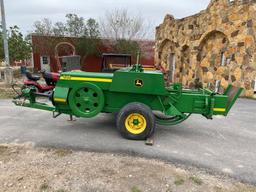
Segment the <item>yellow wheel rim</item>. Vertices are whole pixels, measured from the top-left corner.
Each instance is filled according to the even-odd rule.
[[[128,132],[129,132],[136,135],[140,134],[144,132],[147,126],[147,123],[145,117],[142,115],[137,113],[133,113],[131,114],[126,118],[125,122],[125,126]]]

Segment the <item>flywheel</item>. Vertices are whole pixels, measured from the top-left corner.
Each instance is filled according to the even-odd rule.
[[[81,117],[90,118],[95,116],[101,112],[104,106],[104,102],[105,102],[103,91],[97,85],[90,83],[82,83],[72,89],[69,95],[68,99],[70,107],[74,115],[78,116],[76,117]]]

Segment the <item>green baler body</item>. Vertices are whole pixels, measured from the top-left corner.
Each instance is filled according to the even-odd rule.
[[[183,89],[181,84],[174,84],[170,86],[165,86],[164,77],[161,72],[151,71],[144,71],[141,65],[134,65],[133,67],[121,69],[112,74],[108,73],[69,72],[62,73],[60,79],[52,93],[48,94],[44,94],[37,92],[35,88],[31,87],[22,89],[22,94],[12,101],[18,106],[26,107],[54,112],[53,117],[55,118],[62,114],[69,114],[72,121],[72,116],[87,118],[91,118],[101,113],[113,113],[118,112],[116,123],[119,131],[122,136],[128,139],[143,140],[152,136],[156,127],[155,124],[169,126],[178,124],[186,120],[192,114],[200,114],[211,120],[214,115],[222,115],[226,116],[241,93],[243,89],[231,86],[229,86],[223,95],[211,91],[206,89]],[[37,99],[38,96],[42,96],[49,97],[53,104],[45,103],[40,103]]]
[[[121,69],[112,74],[108,73],[69,72],[62,73],[59,81],[58,81],[51,98],[53,105],[49,105],[45,103],[41,103],[36,101],[37,94],[33,88],[27,88],[22,91],[22,97],[29,100],[29,102],[14,100],[15,105],[49,111],[53,112],[55,117],[61,114],[66,114],[88,118],[96,116],[99,112],[111,113],[118,112],[124,107],[131,103],[138,102],[146,105],[154,112],[157,123],[163,125],[174,125],[182,122],[188,118],[192,114],[200,114],[209,119],[214,115],[222,115],[226,116],[241,93],[243,89],[234,87],[230,85],[223,95],[218,94],[206,89],[187,90],[182,88],[181,84],[174,84],[168,87],[165,86],[164,77],[161,72],[151,71],[144,71],[140,65],[134,65],[133,67]],[[161,115],[157,115],[160,111]]]
[[[208,118],[212,118],[213,115],[226,115],[243,89],[239,89],[230,99],[228,93],[220,95],[204,89],[198,90],[183,90],[180,84],[175,84],[169,87],[165,87],[165,84],[163,74],[159,72],[149,71],[140,71],[130,68],[126,68],[115,72],[114,74],[100,73],[72,72],[62,73],[55,89],[53,98],[55,106],[55,111],[60,113],[73,114],[74,116],[74,109],[69,105],[71,98],[69,96],[70,91],[80,86],[85,82],[93,84],[99,87],[104,92],[104,106],[101,112],[117,112],[126,105],[133,102],[140,102],[150,107],[154,111],[159,111],[168,116],[182,116],[185,114],[201,114]]]

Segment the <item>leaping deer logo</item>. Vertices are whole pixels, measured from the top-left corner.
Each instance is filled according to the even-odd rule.
[[[143,81],[139,79],[135,80],[135,86],[140,87],[144,86],[143,85]]]

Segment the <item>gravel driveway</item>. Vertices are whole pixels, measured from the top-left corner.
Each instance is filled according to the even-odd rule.
[[[37,146],[44,147],[58,147],[70,149],[99,152],[114,152],[159,159],[186,166],[193,166],[207,170],[213,173],[220,173],[227,174],[237,179],[254,184],[256,183],[256,101],[252,100],[240,99],[231,111],[227,118],[221,117],[217,117],[213,120],[207,120],[203,117],[194,114],[189,120],[179,125],[171,127],[164,127],[158,126],[155,136],[155,145],[152,147],[146,146],[142,141],[131,141],[122,139],[115,127],[115,116],[111,114],[104,114],[92,119],[78,119],[74,122],[69,122],[67,116],[62,116],[56,119],[52,119],[51,114],[47,112],[16,107],[12,104],[10,100],[0,100],[0,143],[23,142],[34,142]]]

